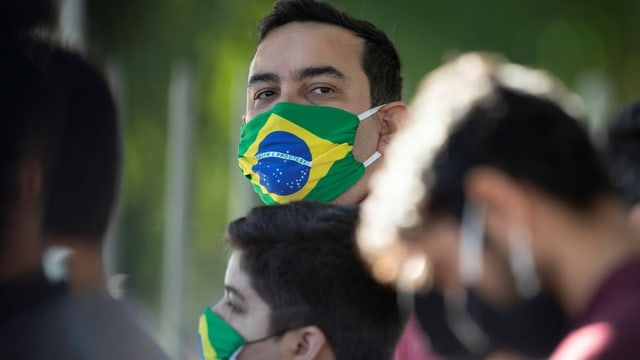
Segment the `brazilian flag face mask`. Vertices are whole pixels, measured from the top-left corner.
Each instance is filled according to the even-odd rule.
[[[353,144],[360,121],[374,115],[383,105],[372,108],[359,115],[331,107],[280,102],[268,111],[260,114],[242,127],[239,148],[239,165],[244,175],[252,184],[255,191],[266,205],[281,204],[305,199],[314,201],[325,202],[333,200],[357,182],[364,174],[366,167],[382,155],[377,151],[363,163],[356,161],[353,155]]]
[[[210,308],[206,308],[201,315],[199,321],[198,329],[201,349],[201,360],[236,360],[246,345],[255,344],[280,335],[284,334],[286,330],[275,333],[256,340],[247,341],[230,325]]]

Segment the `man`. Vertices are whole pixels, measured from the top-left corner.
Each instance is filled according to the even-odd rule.
[[[164,354],[121,304],[108,297],[102,287],[86,284],[78,294],[69,293],[66,283],[51,274],[41,260],[44,246],[43,241],[41,207],[47,198],[41,189],[55,188],[63,185],[52,180],[67,170],[57,162],[57,156],[79,166],[68,152],[88,153],[90,157],[95,151],[109,151],[101,147],[97,150],[75,137],[82,128],[78,120],[100,127],[101,122],[108,122],[103,128],[115,128],[115,116],[96,104],[111,104],[111,98],[105,84],[92,67],[78,56],[49,44],[24,35],[5,56],[18,59],[10,66],[3,66],[3,99],[7,115],[4,121],[9,127],[0,155],[10,160],[3,168],[3,180],[8,180],[8,187],[2,187],[10,196],[3,196],[3,203],[7,216],[3,218],[6,229],[2,252],[3,276],[14,275],[3,287],[1,300],[3,312],[0,322],[1,353],[8,358],[33,359],[47,358],[60,359],[167,359]],[[84,100],[97,111],[104,112],[106,119],[98,116],[79,118],[77,112],[86,105],[74,101]],[[104,192],[108,195],[95,194],[97,199],[112,201],[113,193],[110,189],[95,189],[96,193]],[[77,186],[81,189],[93,178],[76,173],[81,180]],[[113,158],[110,164],[100,163],[107,168],[116,168],[116,162]],[[80,230],[94,223],[74,226]],[[71,99],[72,94],[78,95],[80,88],[84,95]],[[73,199],[75,189],[70,189],[68,198]],[[65,206],[57,205],[58,211],[67,211]],[[86,209],[94,214],[100,213],[97,209]],[[92,217],[86,216],[75,220],[82,221]],[[69,222],[76,219],[70,214]],[[107,141],[117,143],[116,138]],[[68,200],[64,197],[55,201]]]
[[[637,100],[626,105],[610,122],[607,131],[607,143],[606,154],[613,181],[620,189],[629,207],[629,220],[634,227],[640,231],[640,101]]]
[[[274,360],[279,359],[347,359],[390,360],[403,325],[395,291],[374,281],[355,252],[354,232],[358,216],[357,207],[304,202],[297,202],[285,205],[255,208],[245,217],[232,222],[227,229],[227,238],[232,250],[225,277],[225,295],[214,307],[206,309],[200,320],[200,333],[204,359]]]
[[[401,102],[402,92],[401,62],[394,46],[385,33],[369,22],[358,19],[323,2],[311,0],[284,0],[275,3],[270,13],[262,19],[259,29],[259,42],[249,69],[244,125],[239,147],[239,166],[265,204],[285,203],[302,199],[343,204],[359,204],[367,197],[369,179],[379,166],[378,156],[384,155],[387,145],[407,115],[407,105]],[[410,334],[403,338],[399,353],[400,359],[418,359],[427,358],[419,331],[410,326]],[[377,112],[363,113],[380,106]],[[355,114],[363,115],[356,119]]]
[[[114,101],[104,76],[78,54],[56,47],[45,41],[33,41],[29,50],[33,57],[58,83],[64,96],[65,120],[59,155],[54,165],[44,220],[45,240],[47,244],[68,249],[71,253],[66,262],[68,280],[73,288],[80,290],[104,289],[106,281],[103,267],[102,248],[104,237],[116,197],[121,169],[121,149],[119,127]]]
[[[54,286],[49,287],[44,280],[40,267],[41,248],[40,239],[41,212],[51,159],[55,154],[57,137],[56,133],[62,121],[62,109],[54,87],[50,80],[19,51],[20,47],[13,37],[0,37],[1,46],[0,51],[0,97],[2,112],[2,131],[0,131],[0,282],[3,288],[1,301],[3,313],[0,318],[5,320],[24,309],[37,304],[49,295],[58,292],[58,288]],[[21,298],[21,291],[29,292],[35,289],[40,292],[41,298]]]
[[[259,43],[249,69],[246,106],[239,152],[240,166],[256,191],[267,204],[282,203],[303,199],[346,204],[358,204],[366,197],[368,179],[378,167],[377,157],[382,154],[407,113],[407,106],[400,101],[402,84],[400,60],[394,46],[385,34],[370,23],[355,18],[325,3],[312,0],[277,1],[270,14],[261,21]],[[377,109],[367,114],[362,114],[369,109]]]

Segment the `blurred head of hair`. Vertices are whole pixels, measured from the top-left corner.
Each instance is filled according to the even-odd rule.
[[[381,281],[404,284],[411,289],[424,285],[425,275],[406,268],[406,258],[412,253],[410,247],[420,230],[431,221],[446,217],[460,221],[466,197],[464,190],[465,176],[475,167],[482,166],[494,168],[521,183],[529,185],[573,211],[589,212],[601,195],[613,193],[613,188],[601,161],[580,121],[584,116],[578,97],[570,93],[556,80],[547,73],[511,63],[494,54],[470,53],[459,56],[432,72],[423,80],[412,106],[412,117],[407,127],[400,132],[391,144],[382,169],[371,182],[372,192],[364,207],[358,239],[359,249]]]

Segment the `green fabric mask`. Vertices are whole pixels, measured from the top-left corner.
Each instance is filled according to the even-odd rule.
[[[375,107],[359,115],[331,107],[280,102],[268,111],[258,115],[242,127],[238,155],[239,166],[247,179],[252,183],[254,190],[266,205],[281,204],[301,200],[328,202],[334,199],[352,186],[364,175],[365,167],[382,156],[377,151],[364,163],[357,162],[353,155],[353,144],[360,121],[375,114],[383,105]]]
[[[209,308],[206,308],[202,314],[199,321],[199,333],[201,349],[201,360],[222,360],[233,359],[245,343],[244,338],[234,329],[218,315]]]

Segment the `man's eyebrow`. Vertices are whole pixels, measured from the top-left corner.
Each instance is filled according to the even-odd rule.
[[[261,82],[277,82],[279,81],[279,77],[277,74],[273,73],[258,73],[251,76],[248,83],[248,87],[250,87],[256,83]]]
[[[226,291],[231,294],[243,301],[245,301],[245,298],[238,290],[231,286],[227,285],[226,284],[225,289]]]
[[[329,76],[335,78],[339,80],[346,80],[346,76],[341,72],[332,66],[326,65],[328,66],[318,66],[308,67],[294,71],[292,74],[292,78],[296,81],[300,81],[307,78],[324,75]]]

